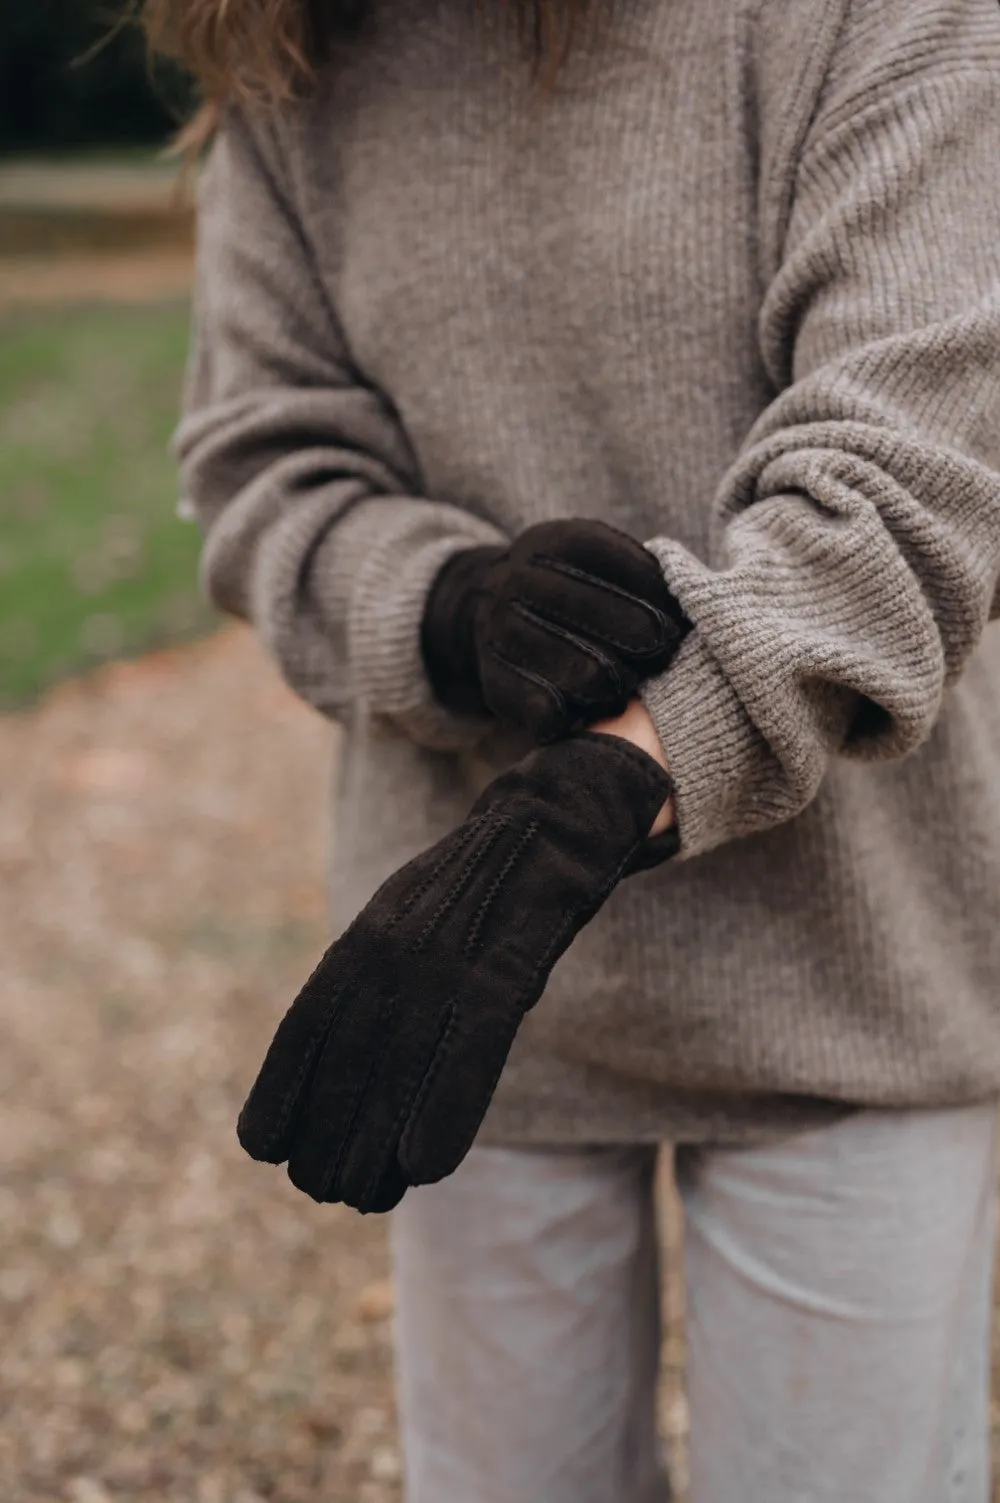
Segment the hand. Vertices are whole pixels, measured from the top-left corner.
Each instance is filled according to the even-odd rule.
[[[527,529],[509,548],[470,549],[453,557],[443,568],[429,593],[422,637],[426,664],[440,699],[455,710],[490,712],[506,722],[527,729],[539,743],[565,736],[598,717],[622,713],[641,680],[667,667],[689,627],[652,554],[629,536],[599,521],[567,520],[543,523]]]
[[[343,1201],[363,1211],[391,1210],[409,1186],[439,1180],[457,1169],[476,1136],[523,1016],[541,995],[553,965],[635,862],[670,789],[670,779],[657,762],[617,735],[586,734],[535,751],[488,786],[461,827],[394,874],[324,957],[280,1024],[239,1120],[239,1141],[254,1159],[287,1164],[292,1183],[318,1201]]]

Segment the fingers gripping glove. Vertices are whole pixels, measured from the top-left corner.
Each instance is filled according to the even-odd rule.
[[[440,571],[429,593],[423,621],[423,653],[435,691],[446,706],[465,713],[490,712],[502,720],[529,730],[538,742],[556,739],[595,719],[620,713],[643,679],[666,668],[690,627],[651,553],[629,536],[599,521],[567,520],[543,523],[527,529],[510,548],[475,548],[454,555]]]
[[[525,1012],[535,1004],[557,959],[607,898],[636,856],[672,787],[668,776],[648,755],[619,738],[589,733],[534,752],[486,788],[464,825],[395,873],[323,958],[282,1021],[238,1121],[239,1142],[254,1159],[287,1164],[292,1183],[319,1202],[345,1202],[362,1211],[386,1211],[399,1202],[407,1186],[438,1181],[456,1169],[472,1145]]]

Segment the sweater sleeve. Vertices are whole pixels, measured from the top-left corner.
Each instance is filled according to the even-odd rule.
[[[704,561],[665,536],[649,542],[694,628],[670,670],[647,684],[642,694],[664,744],[675,785],[682,854],[690,856],[795,817],[815,796],[832,757],[899,758],[922,745],[1000,601],[1000,11],[992,0],[845,0],[846,17],[816,97],[790,91],[803,115],[801,130],[784,120],[769,137],[794,142],[786,183],[762,183],[760,245],[776,247],[759,320],[760,352],[775,393],[713,498],[711,555]]]
[[[293,688],[329,717],[343,716],[360,706],[420,743],[446,749],[476,741],[484,726],[446,711],[434,697],[420,654],[420,625],[427,588],[446,559],[464,547],[503,540],[491,524],[454,506],[421,497],[417,462],[391,403],[353,370],[341,330],[322,286],[294,205],[275,133],[233,112],[217,138],[199,190],[199,239],[193,343],[182,418],[175,441],[186,501],[207,535],[202,560],[203,585],[221,609],[252,622]]]

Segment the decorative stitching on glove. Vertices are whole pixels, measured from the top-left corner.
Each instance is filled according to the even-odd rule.
[[[398,907],[389,923],[389,929],[394,928],[411,911],[413,907],[438,880],[446,867],[453,865],[456,857],[473,839],[483,826],[489,823],[489,817],[484,815],[468,819],[457,833],[456,844],[444,852],[430,870],[422,882],[415,886],[403,902]]]
[[[390,1040],[392,1023],[399,998],[394,995],[388,999],[382,1013],[383,1035],[381,1045],[373,1056],[363,1082],[356,1087],[351,1101],[350,1112],[340,1149],[324,1182],[322,1198],[326,1199],[330,1189],[339,1176],[350,1149],[354,1142],[360,1114],[369,1089],[385,1060]],[[327,1045],[332,1035],[332,1030],[327,1039]]]
[[[484,924],[494,901],[517,862],[525,853],[537,834],[539,826],[537,820],[532,820],[519,837],[517,842],[500,871],[494,879],[474,918],[465,943],[465,952],[469,957],[475,954]]]
[[[481,868],[486,858],[510,822],[504,815],[492,820],[487,820],[483,823],[490,826],[484,844],[470,854],[458,875],[454,879],[423,929],[409,948],[414,953],[420,952],[454,906],[473,877]]]
[[[547,555],[537,555],[535,560],[555,572],[589,586],[647,613],[661,632],[661,642],[647,649],[638,648],[602,630],[601,639],[631,657],[646,657],[660,654],[678,629],[678,623],[653,604],[587,572]],[[557,615],[557,607],[546,605],[546,616],[578,632],[590,630],[594,624],[567,617],[563,618]]]

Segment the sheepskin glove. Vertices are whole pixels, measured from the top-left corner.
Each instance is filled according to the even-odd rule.
[[[501,720],[528,730],[538,743],[553,740],[598,719],[620,714],[642,680],[666,668],[690,627],[652,554],[627,534],[599,521],[571,519],[541,523],[526,529],[510,547],[476,547],[454,554],[439,572],[429,592],[421,629],[424,660],[437,697],[450,709],[466,713],[491,713]]]
[[[287,1164],[292,1183],[319,1202],[344,1202],[362,1211],[389,1211],[409,1186],[437,1181],[455,1171],[474,1141],[524,1014],[539,1000],[553,965],[635,862],[648,865],[651,847],[665,860],[677,843],[646,838],[672,787],[668,775],[647,754],[615,736],[587,733],[534,751],[486,788],[463,825],[392,875],[338,941],[331,946],[281,1022],[238,1122],[239,1142],[254,1159]]]

